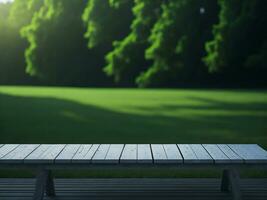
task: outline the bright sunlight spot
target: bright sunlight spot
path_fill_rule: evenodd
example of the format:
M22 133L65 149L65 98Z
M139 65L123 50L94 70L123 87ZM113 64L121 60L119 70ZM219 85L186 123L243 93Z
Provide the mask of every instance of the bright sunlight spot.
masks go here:
M5 3L15 1L13 0L0 0L0 3Z

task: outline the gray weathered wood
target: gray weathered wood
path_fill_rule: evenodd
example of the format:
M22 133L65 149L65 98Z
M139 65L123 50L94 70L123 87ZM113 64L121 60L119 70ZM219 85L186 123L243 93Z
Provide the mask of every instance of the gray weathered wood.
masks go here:
M137 161L137 144L126 144L124 148L120 159L120 163L136 163Z
M101 144L97 150L96 151L92 159L92 163L105 163L105 159L107 154L110 147L110 144Z
M198 163L212 163L215 161L212 158L201 144L190 144L189 146L191 147L195 154L198 160Z
M183 162L183 158L176 144L163 144L164 149L168 160L168 163L181 163Z
M230 160L220 149L216 144L203 144L203 146L208 152L215 162L216 163L229 163L230 161Z
M0 159L1 164L2 163L22 163L25 157L26 157L38 147L40 145L34 144L24 144L20 145L12 151Z
M88 155L88 154L90 150L93 145L91 144L82 144L77 151L73 157L71 162L76 163L87 163L91 162L92 155L90 158Z
M92 158L94 155L96 151L99 147L101 145L97 144L91 144L89 145L81 145L77 152L72 159L72 163L90 163L92 162Z
M16 148L16 147L20 146L17 144L7 144L3 146L0 148L0 158L4 157L6 155Z
M108 151L104 161L104 163L111 163L118 164L120 159L120 157L122 153L124 146L123 144L111 144Z
M242 163L244 162L242 158L235 153L228 145L224 144L219 144L217 145L224 154L230 159L230 163Z
M138 149L137 156L137 162L140 163L153 163L152 155L151 153L151 149L149 144L138 144L137 149L138 147L137 151Z
M228 145L233 151L241 157L243 158L246 163L267 163L267 152L257 145L255 144L232 144Z
M7 164L17 163L22 165L24 161L27 164L50 164L54 163L58 164L79 163L154 163L156 164L161 163L172 164L185 162L183 163L194 164L198 163L203 164L223 164L227 165L238 164L242 164L243 162L255 164L263 164L267 163L267 152L259 146L254 144L236 144L238 145L214 144L181 144L177 145L173 144L121 144L101 144L103 145L95 144L78 145L72 144L67 145L61 144L57 145L49 144L44 144L39 146L36 144L7 144L0 147L0 163Z
M55 163L71 163L72 159L78 150L81 145L77 144L69 144L65 146L65 147L57 157L56 156Z
M154 163L168 163L167 155L166 154L164 148L162 144L151 144L151 148L153 157Z
M184 161L184 163L198 163L198 159L194 152L190 146L191 145L185 144L178 144L179 149L183 157Z
M41 145L25 158L24 161L26 163L54 163L55 158L56 158L63 149L66 146L62 144L44 144L42 145Z

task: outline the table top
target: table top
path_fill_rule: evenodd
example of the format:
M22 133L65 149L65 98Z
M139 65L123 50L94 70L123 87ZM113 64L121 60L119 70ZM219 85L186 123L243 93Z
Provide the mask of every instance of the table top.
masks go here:
M209 164L213 165L220 164L267 164L267 151L256 144L0 144L0 164L69 164L76 163L93 165L94 164L173 164L171 165L180 164Z

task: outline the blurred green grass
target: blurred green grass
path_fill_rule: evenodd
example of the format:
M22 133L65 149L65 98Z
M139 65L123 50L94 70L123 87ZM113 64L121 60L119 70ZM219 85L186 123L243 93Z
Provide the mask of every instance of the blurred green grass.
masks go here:
M159 89L99 89L52 87L24 87L0 86L0 143L256 143L267 148L267 91L263 90L202 90L180 89L167 90Z

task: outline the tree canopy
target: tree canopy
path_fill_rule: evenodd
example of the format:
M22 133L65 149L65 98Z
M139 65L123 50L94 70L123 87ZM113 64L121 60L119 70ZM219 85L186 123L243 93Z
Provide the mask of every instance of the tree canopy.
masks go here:
M265 11L267 4L265 0L238 0L234 1L224 0L165 0L86 0L76 1L54 0L16 0L11 3L0 3L0 72L0 84L10 84L14 83L27 84L69 85L80 86L107 86L169 87L190 86L212 86L216 85L239 86L266 86L267 31L267 15Z

